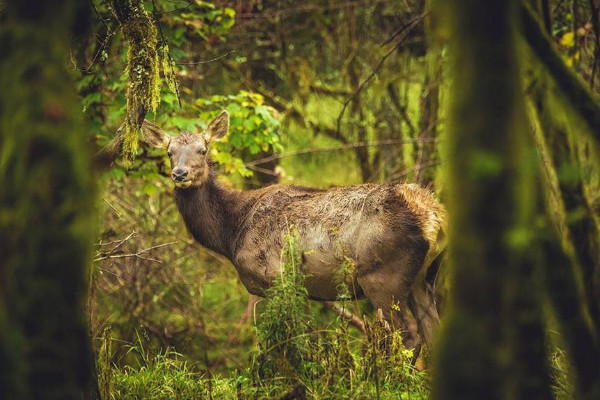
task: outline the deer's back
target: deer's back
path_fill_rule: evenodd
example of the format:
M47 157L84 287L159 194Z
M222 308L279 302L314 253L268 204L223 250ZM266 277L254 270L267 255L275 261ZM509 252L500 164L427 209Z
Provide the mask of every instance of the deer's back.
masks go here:
M255 294L261 294L279 272L281 251L284 242L283 237L292 225L297 229L307 275L307 287L312 298L335 299L335 276L346 256L356 263L355 277L402 257L410 257L412 253L418 254L425 253L437 243L439 232L444 224L445 212L430 192L415 185L386 184L376 185L368 184L319 190L293 186L275 185L254 193L253 205L245 217L241 231L236 243L233 260L246 287Z

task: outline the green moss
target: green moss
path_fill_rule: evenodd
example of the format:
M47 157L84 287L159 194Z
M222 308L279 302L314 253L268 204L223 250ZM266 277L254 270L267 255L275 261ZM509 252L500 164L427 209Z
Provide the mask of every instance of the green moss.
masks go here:
M163 74L165 80L169 88L177 97L179 99L180 95L178 82L176 78L175 69L175 64L170 55L169 46L165 44L161 48L161 54Z
M142 120L147 112L156 110L160 102L160 94L159 59L157 49L157 29L149 15L144 9L141 2L137 2L135 6L131 6L130 12L127 20L123 22L122 31L129 44L127 71L129 79L129 85L127 95L127 109L126 124L123 147L123 155L127 160L132 161L138 148L138 138Z

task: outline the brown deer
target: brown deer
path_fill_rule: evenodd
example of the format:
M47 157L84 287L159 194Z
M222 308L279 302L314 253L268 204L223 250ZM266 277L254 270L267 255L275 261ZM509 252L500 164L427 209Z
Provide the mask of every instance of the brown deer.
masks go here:
M310 298L318 300L336 300L336 276L344 257L350 257L356 264L351 283L357 298L367 297L376 309L381 309L385 318L395 327L402 330L405 346L414 348L419 341L408 319L407 305L415 318L419 333L429 347L432 343L434 332L439 322L434 300L425 278L429 268L438 262L445 237L446 212L430 192L413 184L367 184L345 187L336 187L325 190L289 185L275 185L252 191L237 191L218 181L214 174L209 156L209 146L228 132L230 115L224 111L211 122L204 133L182 132L177 138L166 135L155 125L146 121L143 128L146 141L156 147L166 148L171 162L176 203L189 231L200 244L225 256L233 263L243 284L251 293L262 297L280 271L280 260L285 234L293 224L297 229L307 278L305 282Z

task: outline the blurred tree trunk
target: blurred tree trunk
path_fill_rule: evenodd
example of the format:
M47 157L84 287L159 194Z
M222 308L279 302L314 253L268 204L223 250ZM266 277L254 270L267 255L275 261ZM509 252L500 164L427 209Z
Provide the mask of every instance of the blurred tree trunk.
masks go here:
M543 339L544 333L541 317L540 294L532 278L534 266L539 263L539 252L535 252L532 231L536 192L531 190L535 177L534 147L529 143L519 82L519 71L513 25L517 1L437 0L433 8L443 25L439 32L449 36L453 63L450 70L453 86L448 139L448 189L450 222L449 249L453 287L450 307L438 347L436 376L433 398L447 399L551 398Z
M548 215L552 216L556 235L543 240L547 261L544 274L548 295L555 311L567 349L577 375L577 389L581 398L594 399L600 397L600 353L597 328L592 317L597 307L590 295L596 289L592 278L584 276L583 282L578 282L577 276L581 276L581 262L593 265L598 262L598 233L591 207L586 197L581 176L581 166L578 160L576 146L568 132L564 112L557 100L561 95L542 73L530 85L529 95L536 120L541 131L536 135L539 149L547 159L543 164L546 170L546 186ZM562 250L567 243L568 253Z
M545 143L540 143L548 154L557 177L558 191L553 191L558 194L556 206L562 210L554 214L556 225L562 229L567 242L574 254L583 274L583 291L587 309L590 315L593 325L592 330L597 331L600 318L600 305L597 300L600 287L594 272L600 270L600 238L593 211L585 191L582 174L582 167L579 160L577 147L568 133L564 122L560 122L556 114L560 114L560 106L550 97L557 97L561 95L555 91L548 93L549 88L540 81L544 77L539 77L531 86L530 93L534 108L543 133ZM550 107L550 103L557 108L553 111Z
M89 3L72 0L45 2L22 0L4 4L0 21L0 201L0 399L70 399L95 397L92 356L84 312L87 277L93 236L94 188L84 134L79 123L81 104L75 95L72 80L68 73L70 41L75 37L87 34L89 23Z
M423 186L429 186L433 185L435 177L435 164L438 159L436 143L439 105L439 87L441 80L441 56L437 51L430 47L427 61L428 69L426 74L421 97L418 142L418 155L415 164L416 172L415 181Z
M552 41L545 33L535 13L526 7L522 7L521 12L524 36L540 63L542 76L547 73L553 77L552 83L555 87L552 98L545 92L549 90L547 81L534 81L531 90L532 101L547 140L549 153L555 168L562 176L559 177L560 206L566 211L565 229L583 279L583 292L586 302L587 313L591 319L597 340L600 327L600 240L597 223L583 184L581 167L576 148L569 138L565 126L560 126L552 110L548 110L545 104L556 99L560 103L554 103L558 111L570 110L569 119L582 120L588 129L587 133L595 143L596 149L600 148L600 103L596 95L590 92L589 88L565 64L561 56L552 45ZM581 129L582 133L586 133L586 129ZM595 160L596 168L599 161Z

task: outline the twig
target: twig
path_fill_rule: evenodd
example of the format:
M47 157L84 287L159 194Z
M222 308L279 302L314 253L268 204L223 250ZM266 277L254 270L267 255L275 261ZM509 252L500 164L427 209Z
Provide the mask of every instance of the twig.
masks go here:
M337 314L346 320L351 324L360 330L363 334L367 333L365 324L362 319L346 310L335 303L330 301L324 301L323 303L324 307L328 309Z
M99 12L93 0L90 0L90 4L91 4L94 11L94 12L102 24L103 24L107 31L109 31L109 28L104 19Z
M387 87L387 91L389 96L391 100L391 103L399 114L401 118L406 124L410 130L411 136L416 137L415 133L416 130L411 120L407 113L406 106L402 106L395 91L393 86L390 83Z
M259 300L258 296L251 295L248 300L247 306L245 311L242 315L239 320L236 324L234 331L230 335L224 347L227 348L232 344L244 323L244 322L249 321L253 311L255 305Z
M388 178L388 181L391 181L399 179L409 174L409 173L418 171L422 169L432 167L440 164L442 162L438 161L429 161L429 162L417 165L411 168L403 170L402 172L393 175Z
M405 25L389 37L385 42L381 44L381 48L388 44L392 42L394 39L396 37L407 29L413 24L416 22L421 22L419 21L423 19L429 14L429 10L420 15L415 17Z
M112 254L108 253L98 257L93 260L95 262L107 259L119 258L136 257L150 261L162 263L162 261L155 259L147 257L141 255L147 252L159 248L172 245L178 243L176 240L172 242L166 243L153 246L142 250L135 253L123 254Z
M232 50L222 55L212 59L202 61L192 62L187 62L175 63L178 65L193 65L204 64L214 62L224 58L230 55L231 54L236 52L236 50Z
M132 232L126 239L119 239L115 240L105 243L99 242L101 243L96 243L95 246L108 246L117 243L122 242L120 241L128 239L131 235L135 233L136 232Z
M279 174L277 172L270 170L266 168L259 167L255 165L246 165L246 167L254 171L268 175L273 176L279 176Z
M435 142L436 139L425 138L423 139L392 139L367 142L360 142L345 144L337 146L332 146L316 148L303 149L280 154L278 154L245 163L244 165L249 168L276 160L293 156L305 154L321 152L338 151L363 147L368 147L407 144L410 144L418 142Z

